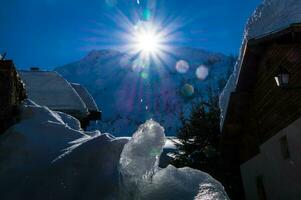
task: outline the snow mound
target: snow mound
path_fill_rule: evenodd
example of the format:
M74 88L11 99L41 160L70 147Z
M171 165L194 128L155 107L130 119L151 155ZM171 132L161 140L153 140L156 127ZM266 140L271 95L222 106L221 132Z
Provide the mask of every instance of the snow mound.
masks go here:
M185 199L202 200L225 200L229 199L222 185L211 177L211 176L203 172L189 168L184 168L178 169L170 165L168 167L159 171L152 177L152 181L144 185L141 191L141 199L146 200L158 199L171 200L181 200Z
M157 123L152 120L148 120L145 124L141 125L137 131L134 134L129 142L125 146L121 155L120 161L120 165L121 173L125 176L129 177L133 177L135 180L138 179L150 177L157 169L160 155L162 153L165 142L165 138L164 129Z
M69 117L65 114L61 114L50 110L46 107L39 106L27 100L22 108L21 122L8 129L5 134L1 136L0 147L9 148L12 154L19 154L18 150L22 150L22 155L25 154L34 160L28 164L36 164L36 161L43 161L47 162L51 161L61 154L61 151L69 146L69 142L82 137L89 137L81 131L72 129L71 127L79 129L74 125L79 123L77 119ZM16 160L12 157L6 159L13 159L10 161L16 161L21 162L21 160ZM1 156L1 161L4 162L4 160ZM2 155L7 157L7 154ZM24 159L28 159L25 156Z
M81 125L79 121L74 117L65 113L56 111L56 112L59 116L65 125L68 126L73 129L77 130L81 130Z
M141 125L137 132L135 132L132 138L125 146L122 152L120 160L121 183L123 190L122 196L126 199L132 199L151 200L155 199L174 200L190 199L211 200L224 200L228 199L227 195L223 187L219 182L215 180L209 175L203 172L189 168L178 169L170 165L164 169L160 169L158 166L160 154L163 152L163 148L166 140L163 127L162 127L156 122L149 120L145 124Z
M134 199L138 197L139 193L139 188L144 182L149 180L152 176L158 169L159 159L164 147L165 143L165 138L164 129L156 121L150 120L145 123L139 127L139 128L133 135L131 139L125 146L122 152L120 159L120 170L122 181L121 180L122 190L122 196L124 196L128 199Z
M84 132L78 128L79 121L66 114L52 111L45 107L39 106L32 102L26 101L22 108L21 121L12 127L4 134L0 136L0 191L2 200L19 199L113 199L117 199L119 178L118 169L119 157L124 145L129 140L123 139L118 139L108 134L102 134L98 131L90 132Z
M77 120L65 114L52 111L45 107L39 106L32 102L28 101L22 106L21 121L10 128L7 132L0 136L0 191L2 200L19 199L50 199L90 199L116 200L122 199L131 200L136 199L140 200L149 199L191 199L228 199L221 185L207 174L187 168L179 169L170 166L165 169L158 169L158 160L163 148L165 141L164 129L157 123L151 120L142 125L136 132L130 141L124 138L116 138L109 134L102 134L98 131L90 132L84 132L79 128Z

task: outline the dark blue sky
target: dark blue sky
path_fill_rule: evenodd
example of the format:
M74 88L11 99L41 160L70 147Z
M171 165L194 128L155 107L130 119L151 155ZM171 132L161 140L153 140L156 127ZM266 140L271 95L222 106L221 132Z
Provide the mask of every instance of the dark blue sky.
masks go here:
M88 51L94 49L113 48L113 45L126 42L118 35L121 31L120 27L123 23L120 17L122 14L124 18L133 19L133 13L143 7L146 0L140 0L141 4L137 5L136 0L17 0L0 0L0 52L6 51L9 58L13 59L19 68L27 68L31 66L37 66L49 69L77 60L84 56ZM181 37L181 41L177 45L196 47L228 54L238 54L243 32L244 26L248 17L260 2L260 0L157 0L156 7L156 12L153 12L157 19L168 21L175 21L179 28L175 29ZM118 24L114 19L119 16ZM153 2L156 0L147 0Z

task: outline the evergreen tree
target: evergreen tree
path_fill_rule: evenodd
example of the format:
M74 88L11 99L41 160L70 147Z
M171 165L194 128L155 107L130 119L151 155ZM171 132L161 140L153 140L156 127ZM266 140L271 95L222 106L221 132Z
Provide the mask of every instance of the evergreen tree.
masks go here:
M225 171L224 164L225 160L221 159L221 149L220 145L221 143L220 120L219 97L220 92L222 91L233 69L236 60L235 56L230 56L229 63L229 70L226 72L225 77L221 78L215 86L216 90L212 89L215 87L210 87L207 92L206 98L204 98L198 103L193 105L191 113L189 117L185 118L182 112L180 116L181 122L181 127L178 131L177 136L180 141L176 143L178 150L173 159L172 164L177 167L184 167L186 166L204 171L208 173L221 182L226 188L226 190L231 192L234 189L230 186L237 185L237 179L233 178L232 175Z
M218 97L217 92L213 92L213 90L209 88L208 93L208 98L205 100L201 100L201 102L197 104L193 105L192 111L188 119L185 119L183 112L180 116L181 121L182 125L177 134L180 143L176 144L178 148L178 152L173 160L173 164L178 167L182 167L187 166L198 169L208 172L213 173L215 168L218 161L220 137L219 121L220 113L218 103Z
M221 164L219 159L220 151L220 141L221 137L220 128L220 120L219 97L220 92L222 91L231 73L236 62L237 56L231 55L229 58L228 70L224 77L220 79L215 87L212 86L207 89L206 98L202 98L200 102L193 105L191 113L187 120L182 112L180 115L181 123L181 127L178 131L177 136L180 142L176 144L178 151L171 163L177 167L182 167L187 166L205 171L213 175L219 174L221 170L219 168Z

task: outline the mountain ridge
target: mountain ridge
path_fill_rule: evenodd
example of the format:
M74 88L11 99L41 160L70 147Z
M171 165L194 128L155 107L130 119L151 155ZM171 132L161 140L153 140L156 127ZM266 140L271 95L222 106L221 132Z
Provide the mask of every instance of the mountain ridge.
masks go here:
M100 108L103 112L103 120L96 125L101 131L110 132L117 136L127 136L135 130L141 123L150 118L154 118L165 127L167 135L175 135L180 123L178 115L182 112L188 117L193 102L199 101L202 97L206 96L206 89L210 86L216 89L222 89L223 85L222 80L226 80L232 69L235 59L220 53L216 53L189 47L175 48L171 56L166 58L162 64L153 63L147 68L137 69L133 67L135 64L135 57L125 53L115 50L93 50L80 60L54 69L69 81L79 83L85 86L92 95ZM199 70L206 76L201 79L196 75Z

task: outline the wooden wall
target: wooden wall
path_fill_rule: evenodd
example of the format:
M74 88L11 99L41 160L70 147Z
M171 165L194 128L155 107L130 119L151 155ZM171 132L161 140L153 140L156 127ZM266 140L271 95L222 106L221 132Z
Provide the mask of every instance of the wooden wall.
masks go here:
M257 148L271 137L282 129L286 127L301 116L301 89L297 90L288 90L277 87L274 77L278 71L280 64L290 72L290 87L301 86L301 44L294 44L273 44L267 47L260 60L257 72L255 85L251 94L249 115L243 129L244 136L242 140L242 160L247 160L251 158L256 151Z

